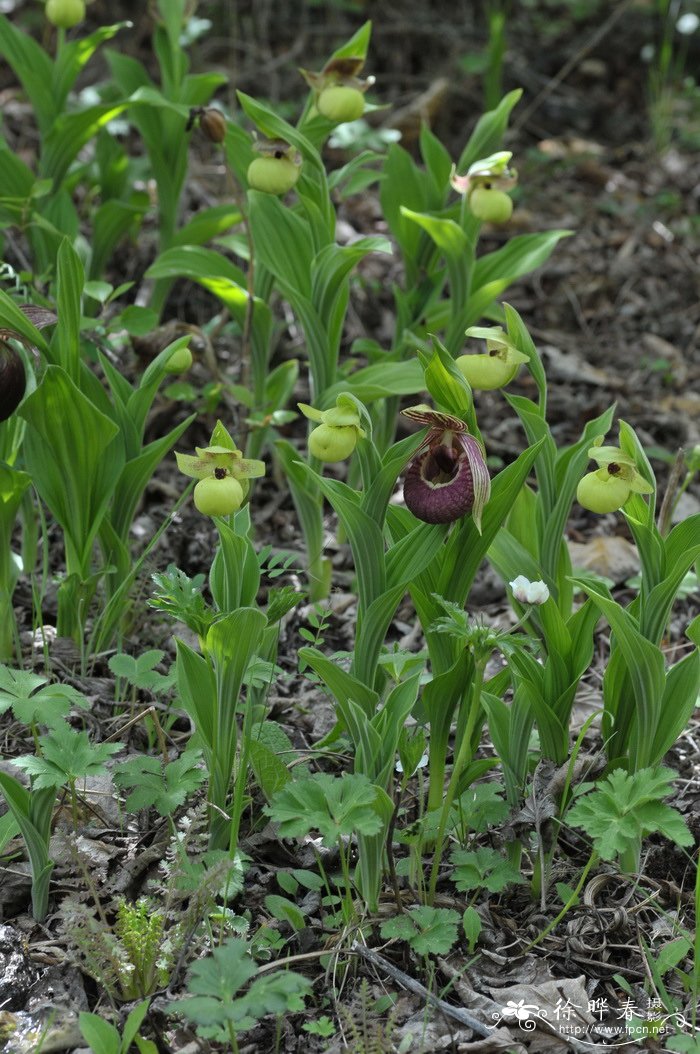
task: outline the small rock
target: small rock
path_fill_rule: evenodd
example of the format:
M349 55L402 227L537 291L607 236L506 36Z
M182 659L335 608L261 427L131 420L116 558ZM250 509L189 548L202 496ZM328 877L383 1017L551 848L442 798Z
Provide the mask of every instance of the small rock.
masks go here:
M640 565L638 552L635 546L625 539L617 536L601 536L583 544L571 542L568 545L573 567L591 571L608 579L617 584L622 583L639 572Z
M83 1041L78 1025L78 1015L68 1009L49 1006L40 1014L14 1013L0 1013L0 1041L4 1041L3 1054L36 1054L40 1049L43 1054L54 1054L61 1051L72 1050Z
M37 971L30 960L26 946L21 935L14 927L7 925L0 925L0 1006L7 1010L17 1010L24 1006L28 991L37 979Z
M87 1011L89 1007L81 973L76 967L68 963L47 967L29 991L25 1009L29 1014L43 1012L49 1003L55 1007L59 1006L77 1011Z

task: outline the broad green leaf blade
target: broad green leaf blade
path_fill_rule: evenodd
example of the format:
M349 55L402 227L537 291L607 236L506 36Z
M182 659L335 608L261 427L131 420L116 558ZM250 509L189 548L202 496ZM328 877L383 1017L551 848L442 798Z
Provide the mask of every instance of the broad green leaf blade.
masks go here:
M89 574L91 550L123 466L123 455L116 425L89 401L59 366L49 366L38 389L25 400L18 412L27 422L24 448L26 463L40 495L64 530L79 564L83 579Z
M56 187L62 182L70 166L80 151L97 133L126 109L128 104L122 103L96 105L77 113L62 114L53 124L44 141L39 170L41 175L52 179Z
M42 47L26 33L13 26L5 15L0 15L0 52L11 67L22 85L30 101L43 135L49 130L56 114L56 101L52 87L53 66L49 57Z
M67 237L62 242L57 255L57 308L59 320L52 343L52 348L56 353L56 361L66 372L74 383L79 384L81 355L80 349L81 302L85 276L82 262Z
M513 236L502 248L481 257L476 261L473 272L471 292L466 323L467 326L480 319L491 303L495 300L518 278L530 273L542 265L550 256L559 240L574 233L566 230L551 230L543 233Z
M83 1037L90 1046L93 1052L99 1052L99 1054L120 1054L121 1048L121 1042L119 1034L116 1028L98 1015L84 1012L79 1014L79 1026Z
M466 171L471 164L494 153L501 145L511 112L522 96L522 89L516 89L505 96L495 109L484 114L480 117L458 161L457 169L460 174Z
M650 764L657 764L676 742L683 732L695 708L700 702L700 654L697 649L672 667L667 674L665 688L660 707L659 718L653 746L649 756Z
M605 596L593 587L591 583L582 579L574 579L574 583L586 593L603 614L614 632L616 645L622 654L634 695L636 715L635 727L633 731L634 743L630 753L630 761L634 769L645 768L650 762L655 736L658 728L665 683L665 671L663 655L659 648L642 636L632 616L611 598Z

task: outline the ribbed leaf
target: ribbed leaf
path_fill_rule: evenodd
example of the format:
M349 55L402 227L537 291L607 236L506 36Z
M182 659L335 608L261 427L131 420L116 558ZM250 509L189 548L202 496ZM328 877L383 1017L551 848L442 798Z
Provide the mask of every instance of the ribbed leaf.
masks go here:
M630 760L634 770L649 765L660 714L665 684L665 671L663 655L660 649L643 637L631 615L613 600L599 592L587 581L574 579L574 583L586 592L608 621L615 635L615 646L619 649L627 669L634 699L636 720L630 750Z
M480 117L460 157L457 167L458 173L463 173L476 161L487 157L500 148L507 125L510 113L522 96L522 89L517 89L508 93L501 101L495 109L484 114Z
M127 108L127 102L112 104L100 104L76 113L62 114L53 124L44 141L39 170L41 175L53 179L56 185L62 182L71 164L81 150L98 132Z
M378 696L376 692L356 677L346 671L325 656L318 649L311 647L304 647L299 650L299 658L309 665L322 680L336 701L340 702L344 707L351 702L355 702L369 719L375 713L378 702Z
M88 573L92 546L123 467L124 457L117 426L88 400L59 366L49 366L39 387L24 402L18 411L28 424L24 444L26 465L42 498L64 530L80 563L83 576Z
M0 15L0 52L8 63L21 83L31 103L40 128L44 134L50 127L56 112L52 81L53 68L50 58L41 46L26 33L15 27L4 15Z

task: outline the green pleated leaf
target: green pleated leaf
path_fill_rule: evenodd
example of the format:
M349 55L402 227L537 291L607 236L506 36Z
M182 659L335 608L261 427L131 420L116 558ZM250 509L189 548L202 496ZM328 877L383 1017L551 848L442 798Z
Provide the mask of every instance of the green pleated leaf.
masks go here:
M304 647L299 650L299 658L305 662L322 680L336 701L345 706L352 702L356 703L369 719L375 713L378 701L377 693L356 677L344 670L334 662L317 649L312 647Z
M466 172L470 165L476 161L489 156L500 148L511 111L522 97L522 89L517 89L508 93L501 101L495 109L484 114L480 117L458 161L457 169L460 174Z
M335 404L336 396L343 391L349 391L364 403L370 402L393 395L414 395L424 390L424 378L422 366L416 358L405 362L391 362L374 364L355 371L323 393L321 408L326 408Z
M110 515L112 525L117 533L126 540L139 502L146 487L154 474L155 470L169 451L194 420L197 415L193 414L178 425L165 436L152 442L143 448L140 455L126 463L123 468L115 487L113 508Z
M49 129L56 111L56 106L52 84L53 66L49 57L42 47L26 33L15 27L4 15L0 15L0 52L10 66L21 83L30 101L41 130L45 132Z
M307 225L303 219L286 207L274 196L257 191L249 191L249 216L256 253L275 277L287 284L307 298L311 297L312 288L311 277L314 249Z
M502 248L481 257L476 261L473 272L471 294L469 304L469 317L478 320L484 313L487 307L496 299L518 278L530 273L542 265L549 257L561 238L570 236L573 232L565 230L552 230L540 233L514 236Z
M682 734L695 708L700 702L700 654L697 649L670 668L667 675L665 688L661 703L658 724L650 757L650 765L659 762Z
M64 42L58 50L52 72L52 91L54 114L61 113L69 93L72 89L79 74L102 44L111 39L122 29L130 26L130 22L122 21L115 24L101 27L92 33L79 39Z
M189 246L200 245L226 232L241 221L241 210L230 204L225 204L204 209L194 215L192 219L178 230L173 239L173 246Z
M125 462L116 424L99 411L74 384L64 370L56 366L49 366L39 387L24 402L18 411L27 422L24 446L25 461L39 494L67 535L81 564L82 573L89 569L91 548Z
M83 264L69 240L65 238L61 243L57 256L57 309L59 320L52 344L52 350L56 352L57 363L64 368L73 381L78 382L81 360L80 347L81 300L85 278Z
M461 227L453 220L411 210L405 207L401 207L401 215L419 226L426 231L444 255L452 261L459 261L468 253L469 243L465 234Z
M112 104L100 104L77 113L62 114L53 124L44 141L39 170L42 175L52 179L56 185L60 184L80 150L103 128L127 108L127 102Z
M619 650L627 669L635 704L635 721L634 740L630 747L631 761L635 769L644 767L649 764L659 720L665 684L665 667L663 655L659 648L642 636L633 617L611 598L605 596L586 580L574 578L574 583L586 593L607 619L615 635L615 645Z
M348 486L338 481L318 476L318 486L331 504L341 521L348 536L352 551L358 580L358 592L362 608L366 607L385 590L386 582L383 535L376 522L361 509L357 502L357 494Z

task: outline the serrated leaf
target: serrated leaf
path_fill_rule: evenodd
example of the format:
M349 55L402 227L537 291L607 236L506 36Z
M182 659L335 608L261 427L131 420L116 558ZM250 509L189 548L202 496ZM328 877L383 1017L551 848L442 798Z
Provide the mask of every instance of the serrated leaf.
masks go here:
M186 798L198 788L207 778L205 770L199 767L202 755L199 751L187 750L176 760L165 765L158 757L135 757L114 768L114 780L122 788L136 787L127 799L126 808L130 813L153 806L161 816L169 816L185 802Z
M672 784L673 774L668 768L656 767L640 770L632 775L618 768L589 793L577 800L567 814L568 822L585 830L592 839L597 852L604 860L613 860L617 856L633 850L643 836L658 832L681 846L692 845L693 839L680 813L660 800L673 792Z
M322 773L292 783L276 795L271 805L265 810L274 822L278 822L280 837L302 837L316 829L321 835L325 845L331 846L343 835L359 834L368 835L377 834L382 826L382 819L378 811L378 789L364 776L357 774L335 777Z
M457 940L460 918L457 912L449 909L422 906L413 908L407 913L394 919L389 919L381 925L381 935L385 938L397 937L406 940L416 954L447 954Z
M502 891L507 885L523 883L524 879L518 870L495 850L488 847L481 847L473 851L457 849L453 852L451 859L455 867L453 878L458 890L463 891L485 888L494 893Z
M43 757L30 756L14 759L13 763L31 776L33 789L41 789L61 786L65 783L89 776L102 774L106 771L105 763L109 756L123 748L123 743L113 743L92 744L86 731L77 732L63 720L49 733L38 738Z
M459 810L465 817L471 830L477 833L482 833L490 826L500 824L508 814L509 808L508 804L500 793L502 789L496 782L475 784L462 794L459 799Z

